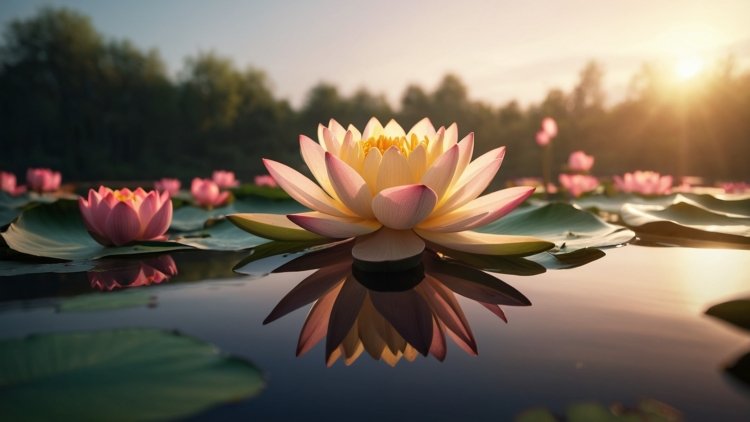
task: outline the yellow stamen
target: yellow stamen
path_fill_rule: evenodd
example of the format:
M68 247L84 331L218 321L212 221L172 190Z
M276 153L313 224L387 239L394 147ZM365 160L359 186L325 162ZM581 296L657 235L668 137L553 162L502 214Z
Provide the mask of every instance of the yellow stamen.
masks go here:
M116 190L113 192L113 196L119 201L124 202L131 201L135 200L135 196L133 192L123 192L120 190Z
M429 138L426 136L420 141L416 135L413 133L409 139L405 136L399 137L388 137L381 135L376 138L372 137L365 140L360 141L360 146L364 156L373 148L378 149L381 153L385 153L390 147L396 147L402 155L407 156L420 145L424 145L425 149L429 143Z

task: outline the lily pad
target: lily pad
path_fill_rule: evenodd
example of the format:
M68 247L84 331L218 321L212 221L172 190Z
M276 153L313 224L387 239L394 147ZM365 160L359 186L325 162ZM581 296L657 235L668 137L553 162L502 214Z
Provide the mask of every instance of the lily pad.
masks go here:
M268 239L255 236L242 230L233 224L225 220L217 222L210 227L205 229L177 235L174 239L178 243L201 249L225 251L230 251L248 249L259 245L268 242Z
M191 248L189 246L173 242L145 242L129 246L113 247L105 247L96 242L87 232L79 212L77 202L68 200L61 200L54 203L35 206L23 212L18 218L2 235L8 246L15 251L30 255L67 260L78 260L93 259L105 256L149 253Z
M55 273L73 273L87 271L94 268L95 264L89 260L58 262L44 262L22 261L13 261L0 259L0 276L14 276L28 274Z
M222 219L227 215L235 213L265 213L286 214L306 211L307 210L295 201L287 200L274 200L257 197L248 197L237 200L226 206L209 210L191 205L178 208L174 211L173 218L170 230L177 231L194 231L205 227L206 222L211 220Z
M479 229L479 231L490 233L534 236L555 243L555 248L549 252L556 253L568 253L585 248L601 248L612 247L626 244L634 238L635 233L623 227L607 223L598 217L588 212L578 209L571 205L563 203L551 203L546 205L527 207L515 211L509 215L497 221Z
M106 331L40 335L0 341L0 387L3 392L3 404L0 408L0 420L143 420L183 418L219 404L249 398L259 393L264 388L264 380L258 368L248 361L220 354L214 346L184 335L152 329L120 329Z
M152 307L156 305L156 298L151 291L135 289L116 292L87 294L65 299L60 302L57 308L59 312L84 312L109 310L138 307Z
M676 202L666 207L627 204L623 206L620 213L624 222L635 230L643 241L655 244L700 247L726 247L750 249L750 201L725 201L711 197L680 197L675 198Z

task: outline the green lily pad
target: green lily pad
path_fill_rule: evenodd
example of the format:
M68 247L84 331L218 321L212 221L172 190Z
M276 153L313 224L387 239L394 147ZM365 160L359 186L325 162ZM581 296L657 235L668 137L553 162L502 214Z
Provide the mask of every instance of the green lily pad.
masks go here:
M248 197L237 200L226 206L210 210L190 205L181 207L175 210L173 214L173 219L169 230L176 231L195 231L203 228L209 220L223 219L227 215L235 213L265 213L286 214L306 211L307 210L295 201L287 200L273 200L265 198L255 197Z
M609 224L591 213L578 209L571 205L563 203L551 203L543 206L524 207L499 220L481 228L477 231L489 233L533 236L555 243L555 248L549 252L556 253L568 253L585 248L602 248L618 246L625 244L632 240L635 235L632 231L620 226Z
M94 268L95 264L89 260L58 262L44 262L22 261L13 261L0 259L0 276L12 276L28 274L55 273L73 273L87 271Z
M200 249L226 251L231 251L251 248L259 245L268 242L268 239L255 236L240 229L226 220L222 220L217 222L208 228L191 232L178 234L173 240L181 244L191 246Z
M156 305L156 298L151 291L138 289L130 289L117 292L97 293L87 294L65 299L60 302L57 308L59 312L84 312L109 310L138 307L152 307Z
M18 252L30 255L67 260L80 260L93 259L105 256L150 253L190 248L190 246L173 242L145 242L129 246L113 247L105 247L96 242L87 232L79 211L77 202L69 200L60 200L54 203L39 205L24 211L13 224L1 235L9 247Z
M182 418L223 403L249 398L258 394L264 388L264 380L258 368L248 361L220 354L214 346L184 335L152 329L120 329L104 331L38 335L17 339L0 341L0 387L3 392L3 404L0 408L0 420L160 420Z
M716 198L704 196L678 196L675 203L666 207L648 206L629 204L624 205L620 212L623 221L637 232L639 237L645 242L661 245L671 245L701 247L725 247L750 249L750 201L724 201Z

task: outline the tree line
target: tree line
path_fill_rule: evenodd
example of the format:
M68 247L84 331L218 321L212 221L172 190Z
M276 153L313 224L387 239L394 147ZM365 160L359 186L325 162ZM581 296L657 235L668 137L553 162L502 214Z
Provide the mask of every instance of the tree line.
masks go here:
M457 75L447 74L433 91L414 84L406 87L396 109L382 96L364 88L345 96L333 84L321 83L311 88L299 110L274 95L268 76L257 68L238 69L229 59L207 52L188 58L176 79L169 76L157 50L141 50L128 41L107 39L93 27L88 17L68 9L45 8L29 19L12 21L6 28L0 50L0 169L22 175L27 167L49 167L61 171L65 180L147 180L168 176L186 179L222 168L235 171L243 181L265 172L259 157L269 157L301 167L297 140L300 132L315 139L318 123L327 123L330 118L362 128L372 115L384 122L395 117L406 129L426 115L438 126L457 122L461 134L475 131L475 155L505 144L509 153L499 176L500 180L540 174L540 151L533 139L543 117L552 116L559 125L559 136L552 142L554 167L561 170L570 152L581 149L597 157L593 173L604 177L640 168L678 175L695 175L714 180L750 180L750 72L739 72L730 56L689 83L676 83L668 70L646 63L632 79L626 98L612 105L606 102L603 67L592 61L581 70L577 84L569 90L551 89L541 102L522 107L516 100L498 106L470 98L466 86Z

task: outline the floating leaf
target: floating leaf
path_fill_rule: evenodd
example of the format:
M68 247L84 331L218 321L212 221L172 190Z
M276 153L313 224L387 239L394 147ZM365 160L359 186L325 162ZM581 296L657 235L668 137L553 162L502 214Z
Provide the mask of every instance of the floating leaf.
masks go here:
M62 300L58 306L58 311L63 312L83 312L109 310L136 307L151 307L156 305L156 298L150 290L132 289L117 292L97 293L82 295Z
M143 420L183 418L219 404L249 398L259 393L265 385L260 371L248 361L220 354L214 346L187 336L153 329L120 329L106 331L40 335L23 338L0 341L0 387L3 392L3 404L0 408L0 420Z
M745 201L724 201L717 199L700 198L701 202L688 198L684 201L683 196L679 201L667 207L646 206L630 204L624 205L621 210L621 216L624 222L635 230L643 241L656 244L701 247L729 247L746 249L750 248L750 210L743 212Z
M217 222L208 228L187 233L182 233L173 239L182 244L191 246L200 249L232 251L252 248L261 244L268 242L268 239L255 236L242 230L233 224L225 220Z
M635 234L626 228L607 223L591 213L576 208L568 204L560 203L552 203L542 206L535 206L522 208L495 222L483 227L479 231L490 233L532 236L556 243L552 253L568 253L585 248L601 248L622 245L632 240Z
M67 260L81 260L98 258L104 256L149 253L189 248L189 246L171 242L145 242L129 246L113 247L105 247L96 242L87 232L79 212L77 202L68 200L61 200L54 203L36 206L23 212L2 236L10 248L18 252L30 255Z
M28 274L57 273L73 273L87 271L94 267L94 263L89 260L58 262L44 262L20 261L0 260L0 276L14 276Z
M715 305L710 308L706 311L706 314L732 324L743 329L750 331L750 299L738 299Z
M264 198L252 197L242 198L226 206L210 210L189 205L181 207L175 210L170 230L179 231L192 231L200 229L204 227L207 221L224 218L227 214L242 213L268 213L283 214L301 212L307 210L295 201L285 200L272 200Z

